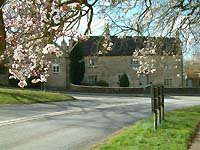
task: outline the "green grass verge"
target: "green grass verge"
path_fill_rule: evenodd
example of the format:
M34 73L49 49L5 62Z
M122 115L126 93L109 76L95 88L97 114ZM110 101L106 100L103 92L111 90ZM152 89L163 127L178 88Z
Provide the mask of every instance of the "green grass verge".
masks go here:
M73 100L76 98L59 93L45 92L39 91L35 91L20 89L21 90L12 89L8 89L0 88L0 104L23 104L40 103L50 102L63 101Z
M122 130L114 136L108 139L108 140L101 144L92 148L92 150L187 150L189 144L197 124L200 122L200 106L195 106L189 108L181 109L172 111L166 114L166 120L160 125L159 126L157 131L156 132L153 128L153 119L151 118L146 119L138 122L134 125L130 127L126 128Z

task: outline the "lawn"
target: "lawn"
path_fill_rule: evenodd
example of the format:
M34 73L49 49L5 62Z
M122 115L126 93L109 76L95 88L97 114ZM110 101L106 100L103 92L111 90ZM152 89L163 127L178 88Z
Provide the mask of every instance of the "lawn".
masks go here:
M166 113L166 120L159 126L156 132L153 128L153 121L152 117L138 122L134 125L127 128L123 129L118 133L112 137L111 137L104 142L92 148L92 150L187 150L189 144L192 138L192 136L198 123L200 122L200 106L195 106L193 107L176 110Z
M65 101L74 100L75 98L68 96L64 94L58 93L46 92L40 91L36 91L20 89L19 90L13 89L8 89L0 88L0 104L23 104L40 103L50 102Z

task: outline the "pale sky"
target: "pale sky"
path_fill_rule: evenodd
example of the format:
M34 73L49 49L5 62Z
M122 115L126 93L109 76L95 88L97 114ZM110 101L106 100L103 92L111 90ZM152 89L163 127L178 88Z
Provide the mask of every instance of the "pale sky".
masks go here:
M92 31L91 35L102 35L104 28L104 27L106 23L105 19L98 19L94 14L93 20L91 26L91 31ZM80 26L78 30L82 33L84 33L84 32L87 27L87 21L88 23L87 18L88 17L84 17L81 19L81 23Z

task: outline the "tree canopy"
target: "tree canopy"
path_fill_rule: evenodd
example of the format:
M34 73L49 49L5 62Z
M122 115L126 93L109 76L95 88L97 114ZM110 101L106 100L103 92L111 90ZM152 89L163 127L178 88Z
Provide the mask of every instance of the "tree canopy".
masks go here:
M102 9L98 10L103 13L99 13L100 17L104 17L110 25L114 31L114 34L119 35L117 34L134 35L157 36L162 36L175 37L180 38L184 45L184 46L191 45L199 47L200 29L200 1L198 0L139 0L108 0L100 5Z

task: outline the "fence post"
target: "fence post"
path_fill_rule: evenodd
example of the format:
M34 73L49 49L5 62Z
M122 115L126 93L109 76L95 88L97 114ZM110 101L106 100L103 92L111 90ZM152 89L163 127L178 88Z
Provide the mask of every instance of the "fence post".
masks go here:
M164 117L164 110L165 112L164 105L164 87L165 86L161 85L161 106L162 120L166 119Z
M158 116L159 124L161 124L161 85L158 85L157 89L157 93L158 97L157 96L158 102L158 108L157 106L158 112Z
M152 84L150 88L152 89L150 89L151 95L151 112L154 113L154 86Z
M160 125L162 121L163 120L165 119L164 112L165 108L164 110L164 87L161 83L160 85L151 85L151 110L154 116L154 130L157 130L158 125L158 121Z
M157 92L157 87L153 87L153 96L154 94L153 101L153 105L154 111L153 109L154 117L154 129L157 130L157 125L158 115L157 111L158 103L157 95L158 97Z

